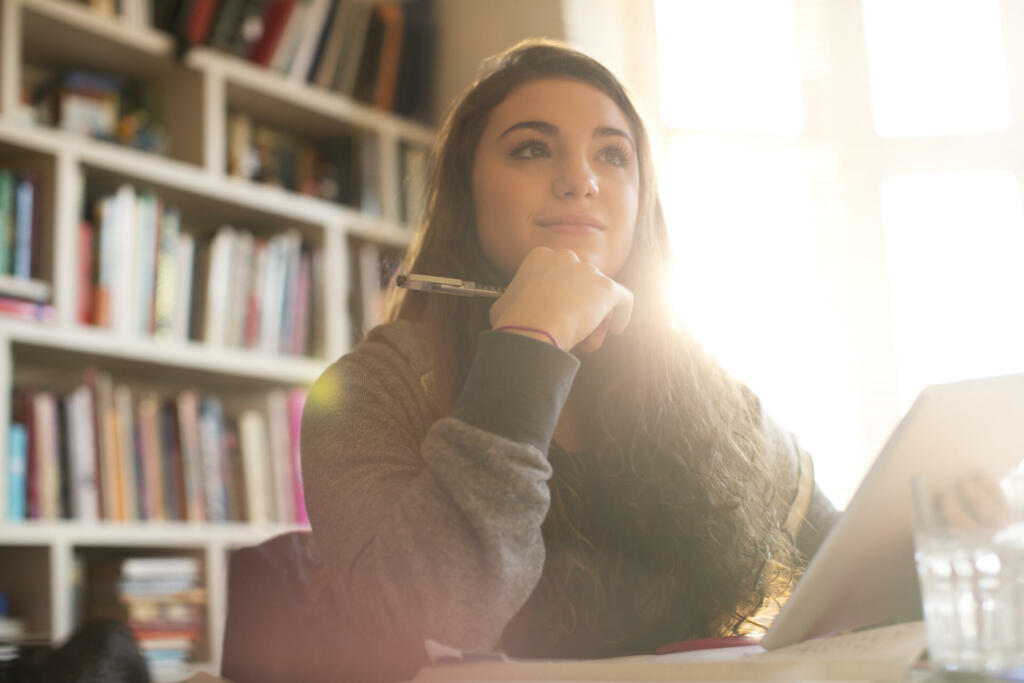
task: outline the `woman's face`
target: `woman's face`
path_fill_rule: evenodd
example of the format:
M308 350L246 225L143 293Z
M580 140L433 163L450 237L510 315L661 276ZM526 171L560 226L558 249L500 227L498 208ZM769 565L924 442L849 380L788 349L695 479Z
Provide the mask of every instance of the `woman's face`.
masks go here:
M636 149L630 124L613 100L599 90L580 81L554 78L531 81L516 88L492 111L475 151L472 179L478 238L488 262L510 279L527 253L537 246L572 249L582 261L591 263L612 278L621 270L629 255L638 214L639 178Z

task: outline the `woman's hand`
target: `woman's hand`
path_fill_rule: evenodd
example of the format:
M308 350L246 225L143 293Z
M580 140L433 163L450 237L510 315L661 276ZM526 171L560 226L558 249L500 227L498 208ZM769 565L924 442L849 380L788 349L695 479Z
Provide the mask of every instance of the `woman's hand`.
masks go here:
M493 328L512 326L535 328L550 333L563 349L591 352L601 348L607 333L620 334L628 325L632 312L633 294L613 279L606 276L595 266L581 262L573 250L536 247L528 253L505 292L490 308L490 321ZM549 342L545 335L521 330L511 330Z

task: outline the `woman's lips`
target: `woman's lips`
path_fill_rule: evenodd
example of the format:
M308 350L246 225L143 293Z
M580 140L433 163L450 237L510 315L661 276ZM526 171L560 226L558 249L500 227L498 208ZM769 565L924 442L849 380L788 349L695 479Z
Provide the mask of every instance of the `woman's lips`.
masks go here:
M570 235L587 235L604 231L603 223L591 216L581 215L563 215L536 221L539 226L550 231Z

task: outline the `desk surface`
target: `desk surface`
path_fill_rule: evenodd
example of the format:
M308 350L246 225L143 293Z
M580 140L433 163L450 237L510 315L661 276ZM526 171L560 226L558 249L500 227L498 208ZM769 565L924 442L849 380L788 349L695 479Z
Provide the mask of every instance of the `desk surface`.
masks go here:
M912 622L811 641L769 652L759 648L731 648L732 652L715 651L693 652L596 660L566 660L554 661L514 660L466 663L425 667L414 680L415 683L437 683L453 681L731 681L855 681L901 682L910 680L907 670L918 661L925 648L923 622ZM926 676L913 679L916 683L928 680Z

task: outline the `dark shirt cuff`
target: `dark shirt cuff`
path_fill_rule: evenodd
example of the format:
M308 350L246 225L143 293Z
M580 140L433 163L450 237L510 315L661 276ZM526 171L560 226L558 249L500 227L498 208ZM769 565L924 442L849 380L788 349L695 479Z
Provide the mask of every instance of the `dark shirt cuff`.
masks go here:
M562 408L580 364L576 357L549 344L521 335L504 332L485 331L481 333L475 357L460 395L452 412L452 416L474 426L514 441L530 443L546 454Z

